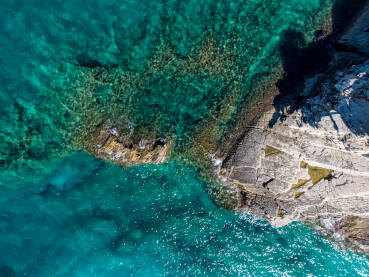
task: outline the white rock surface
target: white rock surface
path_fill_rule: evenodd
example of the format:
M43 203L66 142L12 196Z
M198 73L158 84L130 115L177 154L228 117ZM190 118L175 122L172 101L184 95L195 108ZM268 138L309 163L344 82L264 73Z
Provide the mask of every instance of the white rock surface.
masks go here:
M346 230L341 232L344 237L359 245L364 251L369 249L369 170L369 60L362 64L354 66L330 78L321 85L319 95L309 99L302 104L299 109L286 117L283 121L279 120L273 127L269 126L274 110L264 114L254 126L250 126L243 139L229 158L224 162L221 171L222 177L230 183L237 184L239 209L246 209L267 219L276 226L281 226L295 220L319 222L328 219L337 225L335 231ZM313 184L314 178L309 172L309 166L320 173L326 173L320 177L326 177ZM357 226L363 233L354 236L349 231ZM297 184L299 179L307 182L295 189L291 188L293 184ZM266 156L265 148L269 151L274 148L276 153ZM300 167L307 162L306 168ZM355 237L361 237L359 242Z

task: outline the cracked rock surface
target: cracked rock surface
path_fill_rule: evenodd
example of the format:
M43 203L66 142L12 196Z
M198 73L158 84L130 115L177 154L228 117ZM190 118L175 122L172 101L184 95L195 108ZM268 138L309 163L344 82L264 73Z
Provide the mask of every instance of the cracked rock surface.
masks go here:
M296 111L279 121L271 127L270 123L275 110L265 113L254 125L249 127L243 138L224 162L220 171L224 181L236 185L238 193L238 209L250 211L267 219L275 226L282 226L296 220L318 223L328 230L337 233L369 253L369 60L336 73L321 84L319 95L305 100Z

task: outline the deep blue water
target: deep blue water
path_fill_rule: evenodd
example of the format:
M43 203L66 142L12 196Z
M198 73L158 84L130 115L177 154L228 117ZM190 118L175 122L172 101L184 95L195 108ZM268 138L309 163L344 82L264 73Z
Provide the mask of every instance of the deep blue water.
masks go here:
M126 169L96 159L85 153L77 152L74 139L90 125L97 126L108 119L115 122L129 121L136 130L168 136L176 143L187 142L200 122L211 123L220 137L223 129L242 108L244 98L252 94L253 84L274 74L282 61L277 49L283 33L291 28L300 33L307 42L312 41L315 33L330 16L333 0L237 0L232 1L196 0L179 1L175 0L119 0L74 1L0 0L0 276L307 276L369 276L368 257L348 251L297 222L276 230L265 221L246 214L238 214L218 208L206 191L207 185L199 178L197 169L173 161L162 165L144 165Z

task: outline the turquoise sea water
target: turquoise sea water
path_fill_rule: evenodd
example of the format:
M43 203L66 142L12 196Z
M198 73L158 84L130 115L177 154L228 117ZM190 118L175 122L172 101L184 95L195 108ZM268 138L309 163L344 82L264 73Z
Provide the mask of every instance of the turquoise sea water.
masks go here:
M216 140L222 142L229 126L233 126L247 101L251 99L256 86L261 86L279 71L278 67L282 62L278 47L283 41L285 31L292 29L301 34L306 44L314 39L317 30L323 29L323 22L329 21L334 0L283 0L279 1L243 0L222 1L206 0L197 1L160 0L112 0L62 1L14 0L1 2L0 13L0 57L1 67L0 140L3 146L0 150L0 166L4 168L26 166L37 166L36 162L60 155L69 149L76 137L82 137L107 120L123 127L134 127L135 136L158 136L170 138L176 141L176 146L191 144L191 138L197 127L216 126Z
M86 153L76 152L76 139L108 119L119 126L127 124L140 134L169 137L185 150L197 128L207 124L217 126L217 140L221 140L254 93L253 89L278 72L282 59L279 50L286 31L291 29L302 35L301 47L314 40L317 32L328 22L337 0L235 0L231 1L197 0L142 0L51 1L28 0L0 1L0 276L296 276L307 275L344 276L369 276L369 263L367 257L344 250L334 243L296 222L278 230L254 216L219 209L206 191L208 187L191 166L171 162L161 165L147 165L126 169L95 159Z
M191 168L170 163L156 166L152 165L140 166L125 170L82 153L76 153L63 160L49 165L51 171L33 181L12 179L1 183L0 208L0 276L283 276L369 276L369 260L365 257L347 252L328 240L297 223L278 229L271 227L267 222L245 214L237 214L217 208L203 188L204 184L196 178L196 172Z

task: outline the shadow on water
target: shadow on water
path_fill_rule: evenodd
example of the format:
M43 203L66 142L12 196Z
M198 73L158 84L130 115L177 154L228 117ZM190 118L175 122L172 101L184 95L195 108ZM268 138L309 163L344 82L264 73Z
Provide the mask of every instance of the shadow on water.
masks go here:
M275 123L279 120L283 121L288 115L293 113L298 107L308 96L304 95L305 79L312 77L325 72L329 69L329 64L332 60L336 52L343 51L353 51L352 49L348 49L336 42L336 38L364 7L365 5L369 4L369 0L359 0L355 1L345 0L336 0L332 9L332 33L328 36L324 36L323 31L321 30L316 31L314 40L310 43L306 43L305 39L303 34L293 29L286 30L282 35L279 45L279 49L283 62L284 76L276 83L279 93L273 100L273 105L275 108L275 112L269 123L269 127L273 127ZM321 119L316 117L315 122L309 122L309 124L316 125ZM357 130L350 130L356 133Z

